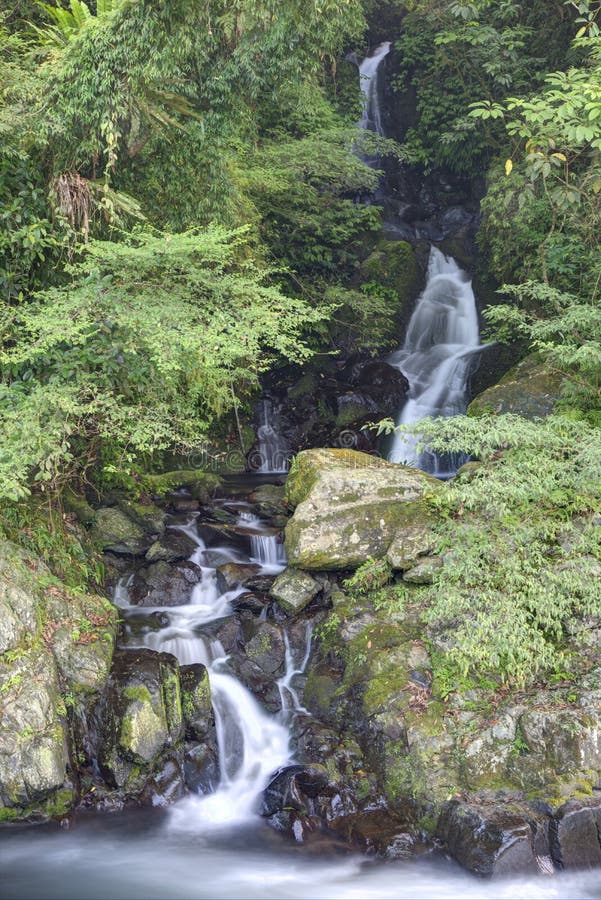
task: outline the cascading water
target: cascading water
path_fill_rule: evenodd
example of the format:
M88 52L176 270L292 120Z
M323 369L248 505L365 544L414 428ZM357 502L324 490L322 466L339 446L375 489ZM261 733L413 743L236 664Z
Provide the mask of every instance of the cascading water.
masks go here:
M259 517L247 512L243 512L238 516L237 525L239 529L248 533L250 539L251 553L251 562L261 565L265 574L274 575L282 571L286 564L284 545L279 541L277 533L267 528Z
M373 131L380 135L384 134L382 124L381 109L378 88L377 70L381 63L390 50L391 42L387 41L376 47L372 54L366 57L359 66L360 84L364 97L362 118L359 124L361 128Z
M207 795L190 797L175 806L171 816L172 827L188 831L192 828L244 822L254 815L256 802L272 774L290 761L289 732L286 722L264 712L248 690L227 671L227 657L221 644L198 632L202 627L232 613L232 601L245 591L240 587L224 592L220 590L215 566L228 561L259 563L264 574L275 574L284 568L285 558L275 533L269 533L262 520L248 512L242 512L237 519L237 530L249 533L252 556L250 560L228 546L208 548L197 532L196 519L175 527L194 540L197 546L189 559L201 569L201 578L193 589L189 604L173 607L139 607L130 605L128 591L130 579L122 578L115 590L115 602L126 611L150 615L159 611L169 621L157 631L149 631L143 637L141 645L157 651L171 653L184 665L203 663L209 674L219 750L220 782L216 792ZM294 692L289 683L301 670L296 667L283 676L289 695L294 698ZM129 646L141 646L134 640L127 641ZM283 702L283 712L289 707ZM300 708L296 701L292 708Z
M261 474L270 473L283 473L288 472L290 449L282 434L276 429L276 412L273 400L265 396L259 402L257 409L258 420L257 437L257 451L258 457L256 471Z
M473 367L475 356L482 348L480 343L476 305L470 279L451 257L446 257L437 247L431 247L426 286L418 301L408 327L403 347L389 358L390 364L401 370L410 383L409 397L399 416L397 424L412 424L426 417L446 417L461 414L466 410L468 379ZM396 434L389 455L389 461L409 463L442 478L452 476L465 458L441 457L430 451L419 453L416 448L419 439Z

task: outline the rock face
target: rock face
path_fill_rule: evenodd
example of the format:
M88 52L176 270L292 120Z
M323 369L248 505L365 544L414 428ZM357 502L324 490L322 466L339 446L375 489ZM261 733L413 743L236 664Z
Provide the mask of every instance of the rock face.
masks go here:
M177 660L168 654L145 650L133 651L117 651L102 712L102 733L100 739L98 761L104 777L112 786L132 792L140 792L164 761L166 751L182 751L184 732Z
M530 355L520 362L502 377L500 381L474 398L468 408L468 415L476 416L492 413L496 414L513 413L529 419L544 417L552 413L560 396L561 380L560 376L543 363L536 355Z
M89 710L99 695L108 677L115 634L115 614L109 602L99 597L71 593L53 577L43 563L9 542L0 543L0 819L40 818L67 813L76 800L76 779L71 770L70 757L77 751L67 720L68 712Z
M296 509L286 528L286 552L289 563L298 568L313 570L332 570L349 568L360 564L370 557L381 557L386 553L398 529L403 526L419 524L429 517L423 499L425 494L439 489L439 481L420 471L409 467L388 463L378 458L350 450L311 450L299 454L293 464L287 484L288 500Z

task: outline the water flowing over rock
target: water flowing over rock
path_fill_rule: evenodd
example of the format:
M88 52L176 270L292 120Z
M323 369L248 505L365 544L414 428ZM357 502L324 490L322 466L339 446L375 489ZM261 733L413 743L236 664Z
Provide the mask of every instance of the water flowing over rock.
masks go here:
M399 368L408 379L410 386L409 398L400 413L397 424L413 424L426 417L447 417L465 412L468 400L468 380L480 347L477 311L470 280L453 259L445 257L437 248L431 247L426 287L418 301L408 327L403 347L390 357L390 362ZM418 452L417 438L395 435L388 459L397 462L405 462L442 477L452 475L465 459L461 458L441 458L430 452Z

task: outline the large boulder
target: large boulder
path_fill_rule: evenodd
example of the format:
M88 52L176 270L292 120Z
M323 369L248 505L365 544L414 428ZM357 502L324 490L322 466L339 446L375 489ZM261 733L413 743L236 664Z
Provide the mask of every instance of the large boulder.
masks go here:
M117 507L104 507L97 510L95 523L91 531L91 537L100 549L118 554L141 555L147 551L152 542L152 537L138 524L131 519L127 514Z
M319 570L347 569L359 565L369 557L381 557L386 553L398 529L410 525L419 525L429 518L424 496L440 488L440 482L415 468L389 463L379 458L351 450L319 449L301 452L294 461L287 483L287 498L296 511L286 527L286 553L289 564L300 569Z
M82 750L77 726L97 699L108 677L116 627L116 612L105 598L71 592L53 576L43 562L8 541L0 544L0 819L41 818L64 815L73 805L77 796L69 762ZM67 725L67 714L74 710L70 729Z
M184 724L182 711L178 664L175 658L169 654L142 649L133 651L120 651L116 653L101 716L101 729L98 758L100 769L107 783L128 793L140 794L156 774L160 772L168 758L183 751Z
M468 415L476 416L494 413L499 414L512 413L530 419L546 417L552 413L560 397L561 387L561 377L536 355L530 355L520 362L504 375L498 383L487 389L474 398L468 408Z

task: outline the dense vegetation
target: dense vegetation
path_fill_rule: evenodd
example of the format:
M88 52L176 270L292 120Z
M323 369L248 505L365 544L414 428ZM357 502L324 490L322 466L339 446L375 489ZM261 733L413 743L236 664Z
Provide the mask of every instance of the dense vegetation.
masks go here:
M497 666L523 680L530 669L561 665L561 644L572 616L593 613L589 571L549 565L562 528L583 543L584 557L599 555L592 530L577 524L599 510L598 473L601 396L601 255L601 4L595 0L539 3L487 0L185 0L103 0L40 4L0 2L0 48L4 62L0 96L0 500L18 502L31 493L58 496L67 484L132 485L132 475L158 463L160 452L201 449L233 410L248 411L262 373L279 362L340 348L340 329L356 350L378 351L382 291L357 281L357 271L378 237L379 208L354 202L376 187L378 175L361 161L361 152L403 158L421 172L436 171L485 183L479 241L484 272L503 287L503 304L488 311L489 326L504 341L519 336L539 352L564 380L563 416L542 424L461 421L427 430L430 440L467 450L494 463L473 482L451 488L452 535L462 532L456 563L430 598L432 619L464 622L477 583L479 599L450 656L460 672ZM381 20L394 29L396 99L409 112L400 144L357 131L361 98L355 70L344 58L351 51L362 53ZM498 529L482 530L481 508L495 506ZM503 556L520 572L480 564ZM476 510L463 520L457 510Z

